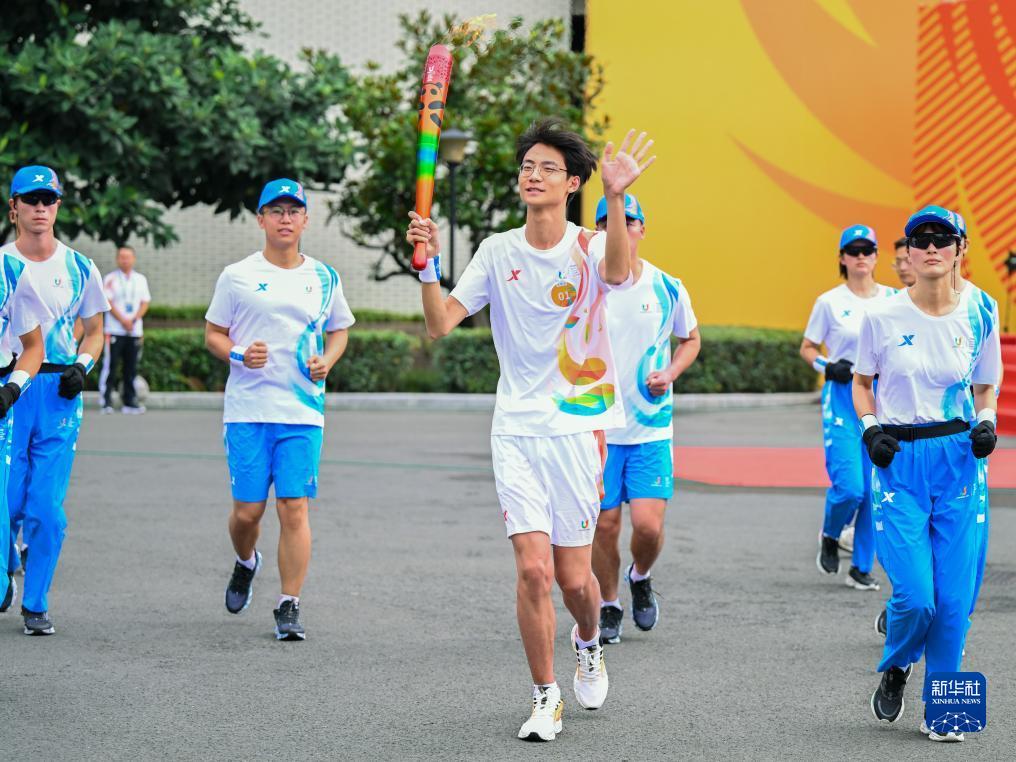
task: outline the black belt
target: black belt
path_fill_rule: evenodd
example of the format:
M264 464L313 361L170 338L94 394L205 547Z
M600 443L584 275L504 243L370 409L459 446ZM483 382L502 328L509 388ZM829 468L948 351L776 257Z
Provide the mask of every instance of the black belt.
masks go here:
M943 437L969 430L970 426L968 422L960 419L954 419L950 421L924 426L882 425L883 431L899 441L911 442L916 440Z
M39 373L61 373L72 366L69 364L58 364L45 362L40 365Z

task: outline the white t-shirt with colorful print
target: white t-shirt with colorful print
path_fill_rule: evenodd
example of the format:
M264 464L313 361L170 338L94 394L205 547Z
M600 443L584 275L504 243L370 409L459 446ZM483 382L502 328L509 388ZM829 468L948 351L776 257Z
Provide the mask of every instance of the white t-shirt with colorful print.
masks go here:
M659 396L652 395L647 384L648 375L669 367L671 359L670 336L685 339L698 326L688 293L680 281L643 260L642 274L631 288L608 294L608 326L618 370L619 383L627 417L626 427L605 432L608 444L630 445L672 438L672 388Z
M14 243L1 247L0 251L13 256L25 264L37 293L50 312L49 317L41 322L45 348L44 362L56 364L72 364L78 355L78 342L74 336L74 323L79 318L86 319L109 309L109 304L105 296L99 271L91 259L58 241L53 255L44 261L30 260L22 256ZM22 348L19 336L12 335L9 342L14 353L21 354Z
M12 363L11 337L17 338L30 332L47 321L52 321L52 314L37 292L31 277L31 273L21 260L5 252L0 255L2 263L2 277L0 277L0 366L5 367Z
M325 381L312 381L307 363L309 358L324 351L324 334L347 328L355 321L343 294L339 276L332 267L304 255L302 264L292 269L281 268L269 262L260 251L225 268L217 282L205 320L227 329L234 345L247 347L256 341L263 341L268 347L268 363L260 369L251 369L231 361L224 402L224 423L245 422L324 425Z
M887 298L896 294L897 290L878 283L875 297L863 298L853 293L846 284L841 284L819 296L814 305L803 336L809 341L826 346L829 361L834 362L844 359L856 364L857 344L862 318L868 310L878 308Z
M492 425L492 435L555 436L620 427L625 424L624 405L617 391L616 370L606 323L605 296L610 289L629 287L631 280L614 288L600 278L598 267L605 254L606 234L596 234L569 223L561 241L550 250L537 250L526 241L524 227L491 236L482 242L451 294L472 315L490 303L491 327L501 370Z

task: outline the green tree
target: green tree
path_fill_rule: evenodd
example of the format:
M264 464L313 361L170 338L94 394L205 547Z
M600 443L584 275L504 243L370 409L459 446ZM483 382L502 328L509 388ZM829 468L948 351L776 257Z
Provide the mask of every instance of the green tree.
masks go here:
M133 236L163 247L177 238L163 218L166 208L207 204L234 217L253 205L262 184L271 177L296 176L311 188L340 181L352 152L347 122L335 105L344 99L351 80L337 57L307 50L299 71L266 54L246 51L242 42L257 30L254 21L240 9L237 0L39 0L33 3L7 3L0 15L0 173L4 184L18 166L34 163L53 165L64 181L66 194L58 225L60 236L72 237L83 234L118 244ZM0 242L10 237L10 226L0 224Z
M403 33L398 44L403 63L392 73L382 73L378 64L370 64L351 89L342 109L358 137L352 171L331 208L344 234L358 244L381 252L372 269L376 281L410 273L411 251L404 239L408 213L415 205L418 88L423 65L430 45L443 41L451 43L455 61L443 129L456 128L472 134L474 150L457 171L457 223L474 245L494 231L523 224L525 213L516 191L515 141L519 133L539 117L558 116L577 128L585 124L585 136L594 141L606 129L606 120L586 121L586 116L603 86L603 70L590 56L570 51L563 20L541 20L526 30L518 17L481 44L468 45L466 31L452 31L454 20L449 15L439 22L426 13L417 17L399 16ZM447 211L449 187L439 176L435 192L435 217ZM450 273L444 273L443 285L451 286Z

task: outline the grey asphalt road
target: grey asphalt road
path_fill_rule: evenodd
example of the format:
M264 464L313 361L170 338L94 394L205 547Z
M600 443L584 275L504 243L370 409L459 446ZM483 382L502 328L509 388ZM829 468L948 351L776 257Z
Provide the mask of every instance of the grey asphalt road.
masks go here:
M1016 502L1009 493L995 496L988 576L967 645L966 667L989 676L989 729L950 752L919 736L919 667L903 721L892 727L876 725L867 709L882 645L872 626L886 593L860 593L816 572L814 558L822 504L819 491L717 489L683 483L668 515L666 549L653 574L664 614L656 631L640 634L629 622L622 645L608 647L611 694L600 712L581 711L571 695L570 619L559 604L557 674L566 702L564 731L552 745L528 745L513 736L528 713L530 681L514 618L514 569L490 476L489 416L465 413L333 413L328 418L318 501L313 512L314 557L303 597L306 643L275 643L271 633L275 594L277 521L267 513L261 546L267 561L251 609L239 617L226 614L221 597L233 560L224 524L230 504L218 414L207 412L153 412L141 418L87 412L68 501L69 529L50 604L58 634L49 638L25 638L12 611L0 617L0 757L51 760L372 759L926 759L952 753L971 759L1010 759L1016 731L1012 634L1016 629ZM685 415L678 420L678 439L686 443L812 445L820 439L817 408Z

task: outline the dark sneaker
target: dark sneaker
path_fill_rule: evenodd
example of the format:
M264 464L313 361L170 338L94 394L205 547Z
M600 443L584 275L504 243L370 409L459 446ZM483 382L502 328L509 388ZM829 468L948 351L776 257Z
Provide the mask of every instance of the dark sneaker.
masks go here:
M12 574L8 574L8 588L2 602L0 602L0 613L6 612L10 607L17 592L17 585Z
M878 720L893 723L899 720L905 708L904 691L907 681L913 669L913 665L909 665L906 670L893 666L884 672L879 686L872 695L870 704L873 715Z
M291 600L284 600L277 609L273 611L276 623L275 634L277 640L305 640L305 631L299 620L299 604Z
M621 642L621 638L623 627L623 609L617 607L612 605L601 606L599 628L600 626L600 644L617 644Z
M28 545L22 545L19 553L20 557L20 567L22 574L27 567L28 549Z
M238 561L235 562L234 569L225 593L225 606L230 613L239 614L248 608L253 598L253 581L262 564L262 555L255 549L255 567L252 571Z
M819 550L816 561L817 566L820 572L831 575L838 574L840 565L838 539L822 535L820 539Z
M876 591L880 590L880 586L876 579L869 573L861 572L857 567L852 565L845 580L847 586L860 590L871 590Z
M875 631L884 638L887 637L887 609L883 608L877 618L875 624Z
M633 569L633 564L626 569L625 578L629 585L632 598L632 613L634 622L639 629L645 631L650 631L656 626L659 616L659 607L656 597L653 592L650 578L638 581L632 581L630 576Z
M24 634L29 635L50 635L55 633L55 629L47 612L33 612L22 607L21 611L24 621Z

